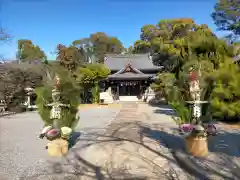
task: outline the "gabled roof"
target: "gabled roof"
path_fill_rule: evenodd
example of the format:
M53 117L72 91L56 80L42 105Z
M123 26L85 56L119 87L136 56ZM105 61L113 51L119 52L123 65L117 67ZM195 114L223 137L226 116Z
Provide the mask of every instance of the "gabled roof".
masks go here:
M133 65L129 62L128 64L117 72L116 71L115 75L120 74L127 73L131 72L129 73L141 74L145 74L143 73L139 70L131 66Z
M111 54L107 54L105 57L104 64L111 70L120 70L126 66L129 62L133 65L131 66L139 70L156 70L161 69L161 67L155 66L153 63L149 54L131 54L121 55Z
M154 75L149 74L145 74L139 70L133 67L131 63L128 63L125 67L121 69L117 72L113 74L108 76L108 79L133 79L131 80L136 79L147 79L152 77Z

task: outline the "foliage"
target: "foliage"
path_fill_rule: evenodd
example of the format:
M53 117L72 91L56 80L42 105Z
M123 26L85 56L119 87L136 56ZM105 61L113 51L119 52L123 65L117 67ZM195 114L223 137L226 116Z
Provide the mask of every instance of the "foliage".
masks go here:
M45 53L42 51L38 45L34 45L31 40L21 39L19 40L18 41L18 51L17 55L19 59L23 62L31 62L37 60L41 60L39 61L45 62L47 58L46 57Z
M142 49L140 53L145 52L146 49L153 54L153 63L156 65L160 65L165 67L165 72L160 73L157 78L157 81L151 86L162 94L185 121L188 117L189 113L185 110L189 107L184 101L192 101L189 90L189 73L192 68L201 72L200 79L200 84L202 91L203 89L202 96L203 100L211 100L213 94L214 80L214 74L218 74L220 65L228 59L232 58L234 54L234 46L228 44L223 40L217 38L206 25L196 25L192 19L183 18L181 19L161 20L156 26L150 25L143 26L140 40L136 41L134 47L135 51ZM210 108L211 104L206 104L203 108L203 115L208 115L210 111L218 109L214 108Z
M25 93L24 89L27 87L33 87L31 88L37 87L42 85L44 66L41 64L38 65L34 64L16 64L10 63L8 64L4 64L0 65L0 92L5 100L7 102L8 106L17 106L25 100Z
M137 40L134 44L134 48L132 50L133 53L148 53L150 51L151 45L150 43L142 40Z
M77 67L89 62L93 63L98 62L102 63L104 61L104 57L106 53L119 53L123 52L124 48L121 42L115 37L111 37L102 32L98 32L94 34L89 35L91 36L90 37L74 40L70 46L68 47L61 44L58 45L56 50L57 58L61 65L65 67L72 72L76 70L78 68Z
M84 84L89 84L94 85L95 82L105 78L109 75L110 71L107 67L102 64L96 63L94 64L88 64L84 66L80 67L77 69L75 74L76 76L76 80L79 84L83 85Z
M158 75L156 81L151 86L155 91L159 93L160 96L161 94L161 96L166 98L166 100L171 100L169 99L174 97L172 96L168 96L170 95L170 91L172 91L172 89L176 82L176 78L175 78L174 74L170 73L161 73L159 74Z
M85 38L78 40L73 41L73 43L72 44L83 52L84 52L87 63L89 61L89 57L93 62L103 63L104 59L105 54L110 53L118 54L123 52L125 50L121 42L118 38L109 36L106 34L102 32L96 32L98 33L91 34L90 37Z
M99 103L100 99L100 88L98 83L95 83L93 87L91 88L92 96L93 99L92 100L93 103Z
M215 23L219 28L219 30L222 30L227 31L233 33L228 36L234 40L235 38L239 38L240 34L240 4L239 0L218 0L215 6L214 11L212 14L213 19L215 22Z
M240 116L240 93L239 89L240 85L240 72L239 67L231 62L231 58L225 61L225 62L221 64L219 69L214 75L215 85L213 91L212 99L211 103L214 110L214 115L219 117L223 117L236 118Z
M59 61L61 65L71 71L75 70L79 65L83 63L84 59L83 54L83 52L82 52L74 46L71 46L67 47L61 44L60 43L57 47L57 60Z
M169 103L173 109L174 109L178 116L178 118L172 118L174 119L176 123L181 124L188 124L192 123L192 114L191 107L190 109L187 105L186 107L186 102L182 101L177 101Z
M67 126L73 128L74 128L79 120L79 119L80 118L76 117L78 111L79 101L80 103L79 95L80 93L70 73L66 72L67 71L62 68L58 68L60 69L54 71L56 72L51 76L52 78L45 82L44 86L40 87L36 89L37 97L37 104L39 113L42 119L46 125L48 125L52 124L52 120L50 118L50 110L52 109L46 106L47 104L52 102L52 92L53 86L55 81L54 80L55 75L54 74L58 74L61 80L60 93L61 91L61 103L66 104L70 104L70 108L64 108L63 107L61 117L62 115L62 126Z
M100 80L104 79L110 74L110 70L102 64L98 63L94 63L96 64L88 64L77 69L74 75L76 78L76 82L82 87L83 91L84 101L87 101L87 97L89 89L91 89L92 97L92 102L97 103L99 102L99 98L100 88L99 86Z

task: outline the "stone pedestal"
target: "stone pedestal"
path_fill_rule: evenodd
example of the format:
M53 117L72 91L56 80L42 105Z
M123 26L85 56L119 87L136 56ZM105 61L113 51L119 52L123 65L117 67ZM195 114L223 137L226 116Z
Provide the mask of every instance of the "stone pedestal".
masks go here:
M63 155L67 154L68 150L68 142L66 140L60 139L55 139L57 140L50 141L47 145L48 154L51 156L65 156Z
M208 154L208 148L207 137L198 138L198 137L189 136L187 137L186 138L186 148L188 152L189 153L195 156L200 157L204 156Z

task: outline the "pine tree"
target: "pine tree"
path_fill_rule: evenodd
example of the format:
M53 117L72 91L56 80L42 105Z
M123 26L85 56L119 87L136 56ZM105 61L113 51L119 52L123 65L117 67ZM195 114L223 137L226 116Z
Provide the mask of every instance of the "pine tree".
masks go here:
M221 64L219 70L215 72L215 76L214 77L215 81L215 85L213 91L212 99L211 103L214 111L214 115L218 117L223 117L226 119L224 120L230 119L234 119L238 117L240 117L240 89L239 91L240 85L240 72L239 67L235 64L232 63L231 59L228 60Z

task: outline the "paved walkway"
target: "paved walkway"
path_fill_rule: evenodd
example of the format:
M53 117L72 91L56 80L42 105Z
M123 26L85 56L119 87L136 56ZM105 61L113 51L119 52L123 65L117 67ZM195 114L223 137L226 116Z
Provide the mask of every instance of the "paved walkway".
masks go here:
M106 108L103 109L99 108L81 112L80 128L87 133L81 136L78 142L66 157L62 158L51 158L47 157L44 161L36 165L32 162L36 161L36 152L41 158L47 154L43 149L45 142L37 142L33 134L39 127L34 120L39 116L13 116L3 126L4 139L0 139L0 143L4 142L4 150L0 149L0 161L6 153L10 153L7 157L9 161L0 162L0 178L3 173L3 180L12 180L11 175L17 176L20 172L24 172L23 180L45 180L52 179L63 180L68 179L75 180L96 180L124 178L133 179L155 180L172 178L184 180L193 179L219 179L240 179L239 173L240 171L238 152L236 144L239 144L239 131L233 132L235 139L229 140L228 136L230 132L225 132L215 138L210 139L211 146L217 147L221 139L226 138L224 142L228 144L227 149L219 154L219 148L215 148L215 152L210 152L209 156L205 158L195 158L184 153L184 143L182 138L176 134L176 125L171 116L175 116L174 112L167 106L150 106L144 103L123 103L120 111ZM26 172L18 164L32 163L34 167ZM24 149L23 157L18 158L18 150L13 150L13 144L17 144L18 148ZM22 146L31 144L34 150ZM12 139L9 147L7 139ZM232 140L234 143L227 143ZM24 143L27 139L30 141ZM179 163L182 164L180 169ZM191 169L187 169L190 165Z
M104 132L99 133L95 132L86 134L79 140L89 142L83 146L77 144L65 158L60 160L46 164L45 169L45 175L38 176L38 178L45 179L47 175L59 179L63 179L65 178L89 180L98 179L127 179L166 179L177 174L181 174L185 180L184 173L180 173L177 171L181 171L168 148L164 146L164 142L160 142L159 138L151 137L151 133L155 130L151 128L148 121L151 121L145 113L141 111L143 106L135 103L122 103L122 108L116 117ZM93 140L93 136L98 136L98 138ZM149 106L145 104L146 109Z
M19 179L19 177L23 177L22 180L26 180L25 176L30 176L37 173L42 170L40 169L45 166L46 161L50 161L45 147L48 141L37 138L43 126L43 123L38 113L36 112L27 112L18 114L0 117L0 180L12 180ZM80 115L80 121L76 128L78 130L86 132L100 132L104 131L105 127L114 119L120 108L101 108L97 107L95 108L91 108L88 110L84 109L79 111Z

